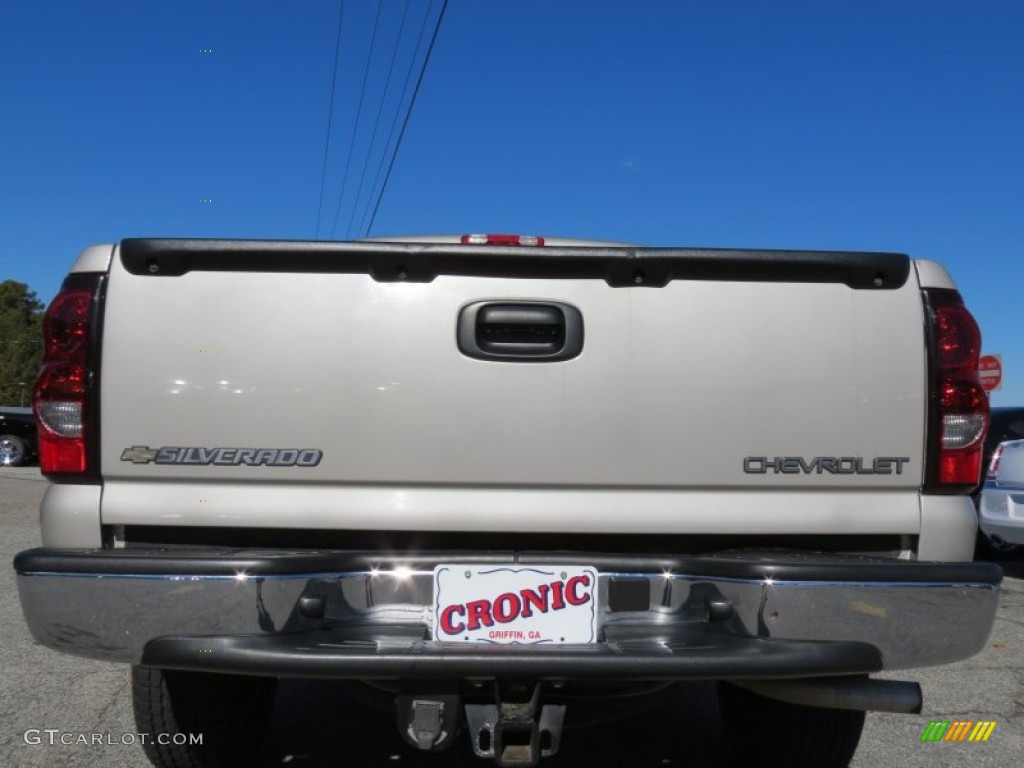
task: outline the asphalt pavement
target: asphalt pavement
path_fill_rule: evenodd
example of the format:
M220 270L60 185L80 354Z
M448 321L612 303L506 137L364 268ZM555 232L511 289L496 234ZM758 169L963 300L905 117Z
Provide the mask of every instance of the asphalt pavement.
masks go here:
M140 768L148 764L135 736L127 667L65 656L36 645L29 634L21 615L11 563L15 552L38 545L37 509L46 485L36 467L0 470L0 541L3 561L0 576L0 766ZM919 680L924 688L924 712L919 715L870 714L853 767L890 766L932 768L959 766L1004 768L1022 764L1024 741L1024 561L1003 562L1006 577L996 626L984 652L960 664L888 675L895 679ZM350 696L343 687L319 681L293 680L281 684L258 767L319 768L482 766L493 764L475 759L465 738L454 751L440 756L422 756L403 746L391 717ZM684 766L699 768L722 765L727 746L718 719L714 686L707 684L687 685L655 710L609 725L565 731L560 755L541 763L549 768ZM921 742L922 732L934 721L996 721L988 742Z

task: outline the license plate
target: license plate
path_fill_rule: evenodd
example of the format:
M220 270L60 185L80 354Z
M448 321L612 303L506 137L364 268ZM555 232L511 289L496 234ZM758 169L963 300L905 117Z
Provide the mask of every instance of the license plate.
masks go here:
M434 623L433 638L438 641L502 644L541 644L592 643L596 641L597 615L597 572L593 567L527 566L493 566L439 565L434 570Z

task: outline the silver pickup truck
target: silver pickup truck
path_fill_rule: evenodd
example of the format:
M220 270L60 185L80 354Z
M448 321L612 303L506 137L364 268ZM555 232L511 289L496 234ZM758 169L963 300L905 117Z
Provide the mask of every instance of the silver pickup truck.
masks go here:
M249 765L254 732L264 728L279 677L333 678L394 709L400 735L415 749L436 753L467 737L475 753L505 766L530 766L556 751L580 712L608 714L684 680L716 680L738 764L844 766L856 750L866 710L919 712L922 698L917 683L870 677L872 673L949 663L979 652L994 621L1001 571L972 559L977 517L969 495L978 479L989 405L978 379L979 330L943 267L899 254L647 248L620 244L489 235L342 242L134 239L84 250L46 314L46 354L34 395L42 470L51 480L41 508L42 544L14 560L24 613L35 639L54 650L131 665L139 732L201 734L202 739L144 745L154 765Z

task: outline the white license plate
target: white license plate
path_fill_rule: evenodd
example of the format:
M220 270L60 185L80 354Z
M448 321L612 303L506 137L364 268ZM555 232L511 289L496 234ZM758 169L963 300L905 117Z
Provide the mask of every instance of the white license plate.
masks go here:
M498 566L438 565L434 570L434 640L449 642L479 642L497 644L543 644L592 643L596 641L597 617L597 572L593 567L539 566Z

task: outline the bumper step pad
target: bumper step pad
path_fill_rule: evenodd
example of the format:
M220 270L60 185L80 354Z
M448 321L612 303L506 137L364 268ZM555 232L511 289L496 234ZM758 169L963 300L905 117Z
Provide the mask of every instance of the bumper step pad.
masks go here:
M624 629L609 634L607 641L590 645L538 646L440 643L423 639L422 627L395 628L387 635L358 636L351 628L268 636L163 637L149 642L145 649L141 664L152 667L242 674L320 678L435 679L468 678L509 678L554 679L564 678L645 679L745 679L860 674L882 670L880 651L867 643L782 640L737 636L710 631L699 626L673 628L652 639L649 627L632 637Z

